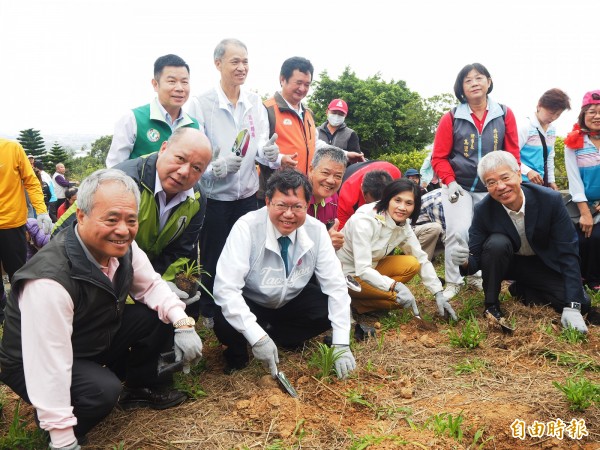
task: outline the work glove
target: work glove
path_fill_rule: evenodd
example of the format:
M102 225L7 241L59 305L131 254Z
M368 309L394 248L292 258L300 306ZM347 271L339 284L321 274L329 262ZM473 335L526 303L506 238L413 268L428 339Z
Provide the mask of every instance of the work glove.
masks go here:
M218 178L223 178L229 174L235 173L239 171L243 160L243 156L238 156L233 153L229 153L223 158L218 158L212 162L212 168L214 176Z
M449 302L447 298L443 295L443 291L440 291L435 294L435 299L438 309L438 313L442 318L446 317L447 312L453 320L457 321L458 319L456 314Z
M334 355L339 355L334 364L336 373L339 379L344 379L356 368L356 364L355 359L348 345L339 345L333 344L334 351Z
M196 365L200 360L202 356L202 342L199 336L196 332L194 328L179 328L175 330L174 342L175 360L177 362L183 359L184 363L183 368L183 373L188 374L192 365Z
M565 307L562 312L561 321L564 328L571 327L583 333L587 333L588 330L580 311L574 308Z
M48 213L37 214L37 223L40 230L41 230L47 235L51 232L53 225L52 221Z
M464 191L462 187L455 181L453 181L449 183L448 188L448 198L450 202L450 203L454 203L459 200L459 195L462 196L464 195Z
M173 292L180 298L178 299L184 300L188 299L189 295L184 291L183 291L178 288L177 288L176 284L170 281L166 281L167 284L171 290Z
M49 445L49 449L52 450L80 450L81 448L76 438L75 441L72 443L66 446L62 447L58 447L54 446L51 442Z
M457 234L456 239L456 246L452 249L451 254L451 259L452 263L458 266L462 266L468 262L469 254L469 248L467 244L461 236Z
M414 316L419 316L420 314L418 308L416 304L416 299L408 288L401 282L397 282L394 288L396 295L396 302L404 308L412 308Z
M277 161L279 153L279 148L276 142L278 136L275 132L272 137L267 142L263 147L263 152L264 156L269 162L273 162Z
M252 351L255 358L262 362L263 366L270 371L273 378L276 378L278 373L277 364L279 363L277 347L272 339L267 335L265 335L252 346Z

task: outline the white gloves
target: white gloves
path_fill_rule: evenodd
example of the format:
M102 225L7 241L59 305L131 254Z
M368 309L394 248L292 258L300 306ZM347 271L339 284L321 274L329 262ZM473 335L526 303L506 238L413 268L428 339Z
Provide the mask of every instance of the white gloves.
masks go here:
M583 333L587 333L588 330L580 311L574 308L565 307L562 312L561 321L564 328L571 327Z
M179 361L183 359L184 363L183 369L183 373L188 374L192 365L196 365L200 360L202 356L202 342L199 336L196 332L194 328L179 328L175 330L174 343L175 361Z
M223 178L229 174L235 173L239 171L243 160L243 156L238 156L233 153L229 153L223 158L218 158L212 162L212 170L215 177L219 178Z
M269 370L273 378L277 377L278 370L276 365L279 363L277 346L271 338L267 335L265 335L251 347L254 357L262 362L263 366Z
M180 290L173 282L168 281L167 284L172 291L187 305L197 302L200 299L201 293L199 289L194 296L190 298L188 294L184 291Z
M334 354L340 355L337 359L334 364L337 375L339 379L344 379L356 368L356 364L355 359L348 345L338 345L334 344L333 347L335 349Z
M418 308L416 304L416 300L414 296L408 288L401 282L397 282L394 288L396 295L396 302L404 308L412 308L413 312L416 317L420 315Z
M453 320L457 321L458 319L456 314L449 302L447 298L443 295L443 291L435 293L435 300L437 305L438 313L442 318L446 317L447 312Z
M458 266L462 266L468 262L469 254L469 248L467 244L461 236L457 234L456 239L457 245L453 249L451 253L451 259L452 263Z
M277 161L279 153L279 148L275 141L276 141L278 137L277 133L274 133L272 137L267 142L263 147L263 154L267 161L272 162Z
M448 198L451 203L455 203L459 199L459 195L462 196L464 195L464 191L462 187L455 181L453 181L449 183L448 188Z
M49 445L49 449L52 450L80 450L81 448L76 438L74 442L66 446L62 447L58 447L54 446L51 442Z
M52 221L48 213L37 214L37 223L39 228L47 235L51 232L53 225Z

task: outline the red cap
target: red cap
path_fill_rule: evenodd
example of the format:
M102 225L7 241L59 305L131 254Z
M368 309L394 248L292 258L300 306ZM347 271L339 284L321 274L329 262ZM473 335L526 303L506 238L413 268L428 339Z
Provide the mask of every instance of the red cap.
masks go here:
M593 90L595 91L590 91L585 94L583 98L582 107L582 108L588 105L593 104L600 104L600 90Z
M341 99L335 99L330 102L330 103L328 107L328 110L333 111L340 111L347 115L348 111L348 107L345 101Z

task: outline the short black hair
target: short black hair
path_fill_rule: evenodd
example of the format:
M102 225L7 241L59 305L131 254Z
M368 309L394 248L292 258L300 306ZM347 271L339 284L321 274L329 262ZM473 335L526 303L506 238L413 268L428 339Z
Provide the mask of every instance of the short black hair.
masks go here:
M38 161L40 160L34 162L34 167L40 170L42 170L44 169L42 161Z
M367 194L371 196L374 200L380 200L383 194L383 190L387 184L393 181L392 176L387 172L383 170L375 170L368 172L364 175L361 187L362 193L363 191L363 196Z
M490 86L487 92L487 94L491 93L493 89L493 82L490 74L486 67L479 63L472 63L464 66L458 74L454 86L454 90L456 98L462 103L466 103L466 98L464 93L463 84L464 78L473 70L475 70L490 80Z
M185 67L189 75L190 70L188 64L180 57L176 55L172 54L168 54L158 58L154 64L154 76L155 80L159 80L161 75L164 68L168 66L177 67Z
M402 178L395 180L385 186L381 199L377 202L376 207L377 212L381 213L382 212L387 211L391 199L400 193L409 191L413 193L414 197L414 209L410 217L411 223L415 223L420 214L421 206L421 196L419 186L407 178Z
M312 63L306 58L296 56L286 59L282 65L280 74L287 82L293 74L294 70L298 70L303 73L310 73L312 82L314 70Z
M301 187L304 189L304 193L307 204L310 200L312 195L312 187L307 177L303 174L291 168L286 168L275 171L268 180L265 192L265 197L271 201L276 191L287 194L290 189L297 195L297 189Z

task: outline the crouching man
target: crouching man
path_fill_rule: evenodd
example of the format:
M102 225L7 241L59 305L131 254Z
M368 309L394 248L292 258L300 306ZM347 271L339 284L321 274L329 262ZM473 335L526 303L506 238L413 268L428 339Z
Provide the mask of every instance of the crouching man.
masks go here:
M290 169L276 171L269 179L265 193L267 206L243 216L234 225L218 261L214 289L215 300L220 309L215 317L214 330L221 343L225 344L226 373L245 367L249 360L247 345L251 345L254 356L268 368L272 376L277 376L278 345L288 348L296 348L309 339L333 328L332 343L341 354L335 365L338 377L344 378L357 366L349 347L350 317L350 300L340 262L337 258L325 226L316 219L307 216L307 208L312 192L311 185L305 175ZM320 287L309 282L314 273Z
M532 183L522 184L519 166L513 155L503 151L494 151L481 158L478 167L478 174L489 193L475 208L472 225L469 230L468 248L464 238L459 238L459 244L451 255L452 262L460 267L461 275L472 274L481 269L485 299L485 317L506 327L505 317L500 308L499 297L502 280L514 280L509 289L512 296L519 298L527 305L551 305L561 316L563 326L572 327L582 332L588 332L583 316L590 311L590 299L584 293L580 272L576 231L563 203L560 193Z
M123 407L145 406L162 409L181 404L186 395L171 388L172 377L158 377L157 366L160 353L175 347L176 360L183 360L184 370L201 358L202 343L185 311L185 305L153 269L150 262L134 241L138 228L139 191L135 182L120 170L106 169L95 172L82 182L78 195L77 221L64 229L29 261L12 279L12 289L6 310L6 319L0 353L1 380L26 401L35 406L40 427L50 433L52 449L78 449L88 431L109 414L120 398ZM128 294L136 301L126 305Z

